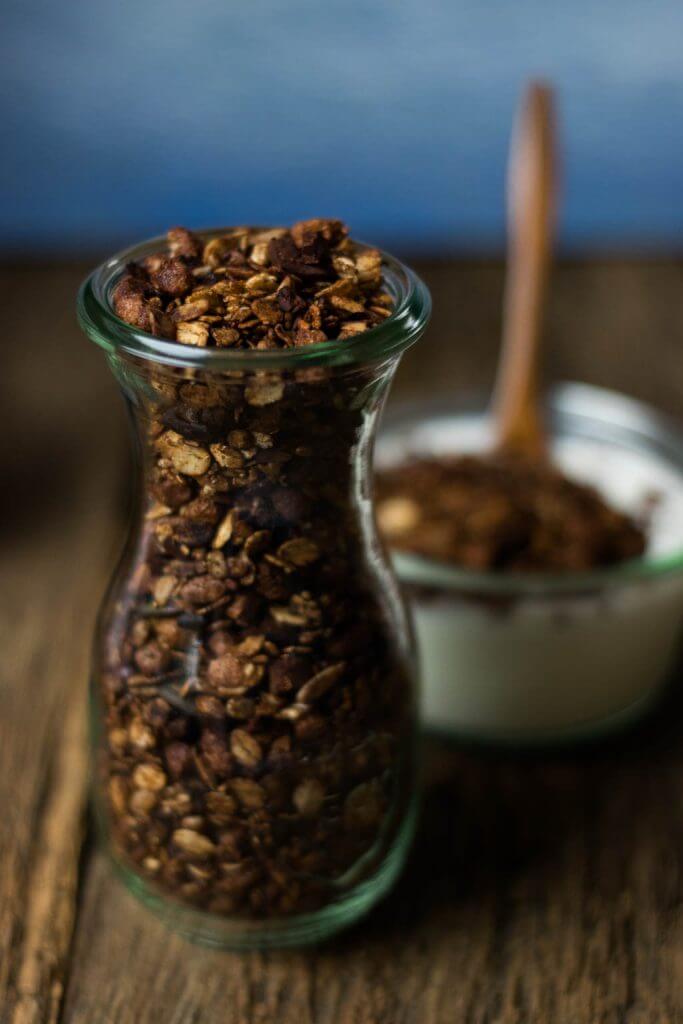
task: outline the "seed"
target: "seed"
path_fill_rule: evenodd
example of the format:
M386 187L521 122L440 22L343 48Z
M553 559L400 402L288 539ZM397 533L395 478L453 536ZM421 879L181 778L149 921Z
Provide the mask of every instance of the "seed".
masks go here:
M156 604L163 607L169 599L175 588L177 581L173 576L160 576L154 585L153 592L153 596Z
M278 279L274 275L264 272L253 276L245 281L245 286L246 290L253 295L265 295L274 290L278 284Z
M216 851L216 846L209 838L195 831L185 828L181 828L174 831L172 835L172 841L179 850L188 856L203 859L212 856Z
M250 657L257 655L263 647L265 638L263 635L252 635L247 637L238 645L238 649L241 656Z
M305 616L287 607L277 606L273 605L270 609L270 613L275 622L281 625L297 626L301 627L306 625L306 620Z
M115 728L110 731L108 736L109 746L113 754L120 756L124 754L128 739L128 734L127 730L120 728Z
M132 746L139 750L148 750L153 749L156 743L155 737L153 731L141 721L138 719L133 719L128 728L128 738Z
M262 787L253 780L245 778L236 778L231 781L230 785L233 792L242 806L249 810L257 809L263 806L265 798L265 793Z
M248 768L256 768L262 759L262 750L260 745L257 740L247 732L241 729L235 729L231 734L231 738L230 747L233 754L240 764Z
M297 694L297 702L308 703L316 700L323 696L343 675L345 668L345 664L341 662L323 669L307 681L300 689Z
M180 823L182 827L198 832L203 828L205 823L203 817L200 815L187 815L182 818Z
M162 769L153 764L144 763L137 766L133 774L133 780L134 786L138 789L148 789L154 791L159 791L165 787L167 781L166 776Z
M292 799L297 810L305 817L311 817L316 815L322 807L325 795L325 790L323 786L317 779L312 778L305 780L298 785L294 792Z
M137 789L132 794L129 801L129 808L132 814L141 817L147 817L157 802L157 794L151 790L147 789Z
M309 565L320 558L320 551L317 545L309 539L302 537L289 540L282 544L278 550L278 554L284 561L289 562L298 567Z
M125 779L120 775L113 775L110 780L108 787L109 799L113 809L117 815L122 815L126 813L128 794L128 787Z
M189 301L176 308L172 315L174 320L178 323L185 321L190 321L194 320L208 312L210 305L208 299L204 298L200 298L195 301ZM179 328L177 331L177 340L181 341L184 340L183 331ZM190 340L185 343L192 344L201 344L201 342ZM208 341L208 334L204 344ZM188 336L192 339L192 333Z
M235 799L229 794L221 792L208 792L205 798L205 805L207 813L213 821L219 824L228 821L233 817L237 810L237 804Z
M160 804L160 812L163 816L170 817L170 816L181 817L187 813L191 807L191 796L185 791L174 787L170 795L163 798Z
M225 516L219 525L213 538L212 545L213 549L220 549L230 540L233 530L233 513L231 509Z
M346 799L344 807L344 820L348 830L365 830L373 828L381 818L383 807L380 785L374 780L359 785L350 792Z

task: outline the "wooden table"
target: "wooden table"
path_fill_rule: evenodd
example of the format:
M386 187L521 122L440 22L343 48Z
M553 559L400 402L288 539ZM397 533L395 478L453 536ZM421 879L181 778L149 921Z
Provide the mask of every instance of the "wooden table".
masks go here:
M306 952L242 955L207 952L169 933L113 879L87 821L84 694L93 617L122 532L126 470L123 411L104 360L79 334L73 317L73 296L83 267L50 267L3 271L3 374L2 530L0 780L0 1019L3 1024L205 1024L457 1024L461 1022L579 1024L683 1021L683 703L676 695L637 733L594 749L559 755L516 756L428 747L426 804L414 854L396 890L368 919L332 943ZM683 410L683 264L673 262L595 262L564 264L555 275L549 327L553 376L577 377L627 390L679 415ZM490 386L498 330L502 269L493 262L422 266L437 303L429 338L405 359L395 393Z

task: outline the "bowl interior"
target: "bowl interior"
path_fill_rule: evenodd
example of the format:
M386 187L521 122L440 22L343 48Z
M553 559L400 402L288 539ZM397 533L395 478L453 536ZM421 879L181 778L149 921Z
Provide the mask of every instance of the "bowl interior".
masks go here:
M392 552L396 568L404 582L498 592L591 589L683 570L683 434L679 427L651 408L617 393L581 384L563 384L548 395L547 410L554 460L568 476L596 487L612 505L639 517L648 514L648 547L644 557L612 567L579 574L509 573L474 572L403 552ZM376 449L377 469L397 464L411 457L484 452L493 443L485 399L475 396L447 402L414 403L390 409L383 422Z

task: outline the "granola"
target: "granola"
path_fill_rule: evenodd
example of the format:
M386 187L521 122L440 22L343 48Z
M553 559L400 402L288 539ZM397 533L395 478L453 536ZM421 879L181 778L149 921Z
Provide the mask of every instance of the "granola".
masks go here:
M291 229L261 230L239 227L204 242L182 227L169 230L167 251L149 256L142 264L131 264L113 292L113 308L122 319L147 332L191 346L243 349L285 349L328 340L352 338L379 324L391 314L393 300L382 287L382 259L379 250L359 246L348 237L348 228L338 220L313 219L294 224Z
M377 474L376 491L378 524L388 543L396 548L469 569L501 571L580 571L610 565L642 555L646 541L642 527L629 516L609 506L593 488L568 479L550 464L517 456L493 454L482 458L469 455L415 459Z
M219 914L265 918L313 910L334 900L377 869L399 829L412 784L413 701L403 637L398 637L358 507L359 482L367 471L368 410L378 405L387 370L375 366L273 372L179 370L129 359L120 371L146 451L142 530L105 617L100 690L105 724L100 767L105 784L108 827L117 855L166 895ZM380 254L351 243L341 222L316 220L269 232L240 228L202 242L183 228L170 230L167 250L129 268L112 296L116 313L136 326L189 345L251 349L286 348L363 332L387 317L392 303L382 287Z

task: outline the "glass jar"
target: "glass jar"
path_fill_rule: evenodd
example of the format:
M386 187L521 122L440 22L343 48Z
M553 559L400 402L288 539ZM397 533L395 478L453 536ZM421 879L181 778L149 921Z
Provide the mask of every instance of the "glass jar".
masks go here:
M164 245L157 239L111 259L88 277L79 296L79 319L87 335L104 349L130 410L138 462L137 500L129 539L101 611L95 643L92 680L95 806L115 864L131 890L173 926L198 942L237 948L281 946L313 941L349 924L378 900L398 875L414 826L416 706L410 633L397 585L376 531L371 498L371 459L378 416L400 354L423 332L431 309L427 290L410 270L386 256L384 281L396 304L385 323L351 339L274 352L197 349L145 334L117 319L110 306L111 291L127 262L140 260Z

